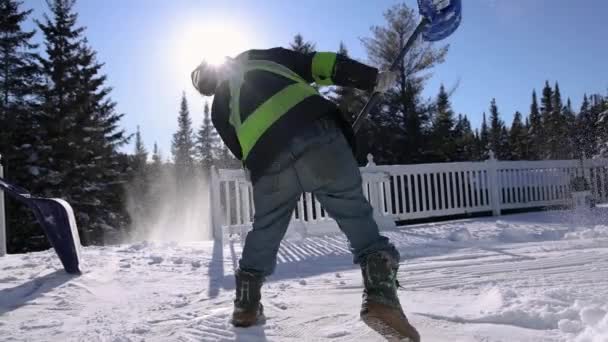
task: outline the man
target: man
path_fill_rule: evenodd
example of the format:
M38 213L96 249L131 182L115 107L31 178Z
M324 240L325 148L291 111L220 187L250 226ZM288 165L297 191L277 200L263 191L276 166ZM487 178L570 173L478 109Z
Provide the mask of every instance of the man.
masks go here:
M334 104L321 96L310 84L347 86L370 91L385 92L395 81L396 73L382 72L341 55L327 52L304 54L281 48L263 50L249 50L216 69L202 62L191 74L193 85L202 94L208 96L215 95L212 107L212 121L222 139L234 155L241 160L249 172L253 186L255 213L253 228L247 235L236 276L236 295L232 324L245 328L263 320L263 307L261 303L261 287L266 277L272 274L275 268L277 253L299 198L303 192L312 192L348 238L355 263L361 266L365 290L360 316L368 325L382 334L419 341L418 332L409 323L401 307L397 292L397 273L400 255L386 237L380 235L370 205L363 194L361 176L353 152L354 134L349 124Z

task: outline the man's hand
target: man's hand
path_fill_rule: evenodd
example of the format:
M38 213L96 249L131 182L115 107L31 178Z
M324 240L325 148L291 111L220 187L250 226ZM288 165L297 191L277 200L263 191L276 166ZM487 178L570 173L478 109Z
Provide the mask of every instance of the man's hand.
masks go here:
M376 84L375 89L374 87L374 92L384 93L392 87L397 79L398 75L398 71L393 71L385 70L387 71L382 71L378 73Z

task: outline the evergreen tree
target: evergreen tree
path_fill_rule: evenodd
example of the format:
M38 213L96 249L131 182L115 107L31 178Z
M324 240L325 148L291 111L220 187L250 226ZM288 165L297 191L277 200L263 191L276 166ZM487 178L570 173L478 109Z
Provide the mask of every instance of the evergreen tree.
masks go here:
M31 14L32 10L21 10L22 2L13 0L0 0L0 157L2 161L5 178L30 190L38 179L38 166L40 141L38 135L35 111L38 101L35 90L39 85L39 71L36 64L37 54L35 50L38 46L30 42L36 31L24 31L22 26ZM6 208L8 253L26 252L35 249L47 248L46 239L43 232L35 222L30 211L21 204L7 197Z
M294 51L307 54L315 52L315 44L309 41L305 41L303 37L300 33L299 33L295 35L293 40L290 44L290 49L294 50Z
M191 175L194 170L194 160L195 146L191 119L185 94L183 92L181 100L180 109L178 117L178 131L173 135L172 148L173 159L175 164L177 179L180 180L187 176Z
M510 132L504 123L501 129L500 136L499 142L500 140L499 146L501 150L500 154L501 154L500 158L504 160L511 160L513 157L511 152L511 148L509 139L510 137Z
M608 123L605 112L608 108L608 104L607 103L608 99L598 94L596 94L591 96L591 106L589 111L590 121L593 122L593 134L590 138L591 142L591 152L588 158L594 158L606 155L606 142L608 138Z
M599 129L597 130L598 136L597 151L598 151L596 155L602 158L608 158L608 96L603 101L601 108L601 112L598 116L597 120L596 125ZM604 184L605 189L607 184Z
M430 106L423 104L419 96L423 89L427 71L444 60L448 50L448 46L438 46L418 39L413 45L399 67L398 83L385 94L380 105L370 113L358 136L359 160L365 160L366 153L372 153L378 163L419 163L427 160L426 151L430 149L428 145L428 135ZM417 25L418 19L415 11L403 4L397 4L388 9L384 14L386 24L382 26L372 26L371 36L362 40L370 61L381 69L387 69L393 61ZM394 149L395 146L407 146L407 148Z
M551 103L551 108L548 114L548 121L545 122L546 132L546 138L547 148L546 153L548 158L553 159L562 159L568 156L564 153L567 149L565 143L567 140L567 132L565 118L562 114L562 109L563 105L560 91L558 83L556 82L554 90L551 92L552 96L550 97Z
M542 146L540 158L545 159L550 158L551 145L554 140L555 133L554 120L552 120L553 112L553 91L547 80L542 92L541 105L542 129L543 134L542 137Z
M479 135L479 148L478 148L480 160L485 160L489 157L490 143L490 134L486 118L486 114L484 111L483 115L481 127L481 131Z
M441 85L436 102L435 112L431 134L431 144L433 149L433 153L436 157L438 162L447 162L455 159L456 149L454 126L454 116L448 96L443 85Z
M596 121L595 121L591 111L591 106L587 95L585 93L577 119L577 131L575 137L579 148L577 158L589 157L595 154L595 148L593 138L596 131Z
M74 207L84 243L100 243L107 239L118 237L119 228L126 226L127 218L124 208L123 183L128 160L116 150L130 140L118 126L123 114L116 113L115 104L109 97L110 89L104 86L107 77L101 73L102 64L96 61L96 54L83 36L84 28L76 26L78 16L73 10L75 0L55 0L48 3L52 16L45 15L43 22L36 22L45 37L46 57L38 58L46 84L41 89L41 100L40 131L43 142L40 148L41 165L38 171L42 180L37 189L49 196L66 198Z
M540 113L537 101L536 91L533 89L532 98L532 103L530 108L528 136L529 138L530 150L529 155L530 159L535 160L542 159L543 152L544 140L543 124L542 117Z
M567 100L566 106L564 106L562 110L564 125L564 140L562 143L562 147L564 150L563 154L563 158L568 159L577 159L577 155L576 150L577 150L576 131L576 115L572 107L570 97Z
M236 169L242 167L242 163L237 159L234 156L225 144L222 141L219 151L219 157L217 163L218 168L225 169Z
M204 109L204 116L202 124L197 135L196 148L198 159L204 169L209 169L214 163L214 161L218 153L215 151L218 138L213 126L211 122L209 104L205 102Z
M495 99L492 99L490 107L490 118L489 143L490 150L494 152L497 158L501 160L509 160L508 135L505 135L506 129L504 122L500 118L500 116Z
M134 149L135 168L137 170L143 170L145 167L147 161L148 153L145 148L141 134L139 125L137 128L135 139L135 151Z
M129 212L132 217L147 217L149 188L148 177L151 176L147 173L150 171L147 166L147 157L148 153L145 148L139 126L137 126L137 130L135 136L134 154L131 158L131 178L127 188L128 193L131 195L128 202Z
M509 139L509 143L511 150L511 160L523 160L527 158L528 154L528 139L527 132L526 128L522 122L522 115L518 110L514 116L510 131Z
M160 151L156 142L154 144L153 150L152 161L152 165L160 167L162 164L162 156Z
M459 114L457 122L454 129L456 152L452 159L454 161L470 161L478 159L477 150L477 143L475 135L471 127L471 125L466 115Z

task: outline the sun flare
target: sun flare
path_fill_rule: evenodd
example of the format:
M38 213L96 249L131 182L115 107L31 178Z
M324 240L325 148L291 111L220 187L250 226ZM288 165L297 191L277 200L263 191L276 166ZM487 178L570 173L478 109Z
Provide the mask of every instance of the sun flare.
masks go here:
M177 65L180 75L189 75L192 70L203 61L216 65L221 64L227 56L233 57L246 50L253 47L248 45L248 40L244 32L236 26L231 24L206 22L201 24L192 23L186 26L179 31L175 40L175 47L173 50L173 59Z

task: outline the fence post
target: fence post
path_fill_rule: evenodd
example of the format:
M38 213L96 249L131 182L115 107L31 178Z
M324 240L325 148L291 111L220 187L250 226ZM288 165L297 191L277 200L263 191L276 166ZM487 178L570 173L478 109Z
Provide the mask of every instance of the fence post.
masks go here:
M385 173L380 171L374 172L373 171L368 173L367 180L369 181L370 191L369 201L373 209L373 216L380 229L389 230L396 229L396 224L391 216L384 215L384 204L383 183L391 178ZM367 155L368 162L364 170L369 167L373 169L376 165L371 154Z
M210 214L209 221L210 227L212 230L213 238L219 243L223 244L223 237L221 217L220 184L220 180L217 168L214 164L210 169L209 192Z
M499 183L498 174L498 161L495 157L494 151L489 150L489 159L485 161L487 165L488 175L488 184L490 195L492 210L494 216L500 216L501 212L501 198L500 193L502 184Z
M4 192L0 189L0 257L6 255L7 251L6 234L5 211ZM0 155L0 178L4 177L3 170L2 155Z

